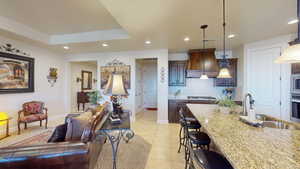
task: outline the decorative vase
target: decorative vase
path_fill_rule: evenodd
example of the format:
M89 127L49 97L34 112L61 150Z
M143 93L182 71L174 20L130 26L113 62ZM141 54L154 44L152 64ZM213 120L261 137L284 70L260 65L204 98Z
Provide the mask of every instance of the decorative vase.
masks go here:
M228 114L230 113L232 109L230 107L226 107L220 106L219 109L221 113Z

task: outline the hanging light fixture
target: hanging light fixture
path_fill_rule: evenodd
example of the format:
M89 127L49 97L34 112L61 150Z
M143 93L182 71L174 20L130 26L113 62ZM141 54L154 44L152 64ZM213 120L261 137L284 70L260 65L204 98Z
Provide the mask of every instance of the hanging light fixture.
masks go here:
M218 78L232 78L232 77L228 68L228 60L226 58L226 30L225 13L225 0L223 0L223 54L222 59L220 63L220 67L221 67L219 74L217 77Z
M202 75L201 73L200 79L203 80L207 80L208 78L207 74L205 72L205 64L206 63L202 62L203 66ZM203 25L200 27L203 31L203 49L205 49L205 45L206 41L205 36L205 29L209 26L207 25Z
M288 44L291 45L286 49L283 52L280 57L278 57L275 61L275 63L299 63L300 61L300 23L298 22L298 38ZM297 13L298 19L299 21L300 15L300 0L297 0Z

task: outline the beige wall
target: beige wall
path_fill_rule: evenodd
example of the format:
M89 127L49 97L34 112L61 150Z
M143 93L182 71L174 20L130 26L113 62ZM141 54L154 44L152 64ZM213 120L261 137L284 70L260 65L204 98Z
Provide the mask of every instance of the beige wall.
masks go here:
M8 112L9 116L13 117L11 125L11 130L16 130L17 112L21 109L22 103L35 100L45 102L46 106L49 111L49 120L56 118L62 117L66 114L64 101L65 64L64 59L62 55L54 53L48 50L25 43L4 38L0 37L0 45L4 44L9 43L15 47L24 51L30 54L35 60L35 92L31 93L2 94L0 96L0 111ZM51 67L58 68L58 79L56 84L52 88L48 82L47 77L49 73L49 68Z

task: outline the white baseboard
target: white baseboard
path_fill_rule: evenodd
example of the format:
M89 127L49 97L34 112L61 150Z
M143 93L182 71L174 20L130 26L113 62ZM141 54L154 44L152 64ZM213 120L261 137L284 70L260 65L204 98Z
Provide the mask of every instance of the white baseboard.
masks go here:
M157 123L160 124L168 124L170 122L167 120L157 120Z

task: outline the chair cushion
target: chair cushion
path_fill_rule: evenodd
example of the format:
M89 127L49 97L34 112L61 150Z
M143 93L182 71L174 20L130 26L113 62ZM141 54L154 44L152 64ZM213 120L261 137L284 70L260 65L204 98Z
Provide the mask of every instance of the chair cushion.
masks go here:
M194 131L189 131L189 135L190 139L193 144L204 145L209 145L211 141L209 137L206 133L202 132Z
M30 102L23 104L23 110L25 113L25 115L33 114L42 113L44 107L44 103L42 102Z
M64 124L57 126L54 131L52 135L49 139L48 142L64 142L65 140L67 129L67 124Z
M227 159L218 153L216 152L205 150L201 150L197 149L199 150L194 150L195 160L196 158L196 164L199 164L202 168L207 169L233 169L232 165L231 165ZM194 164L195 166L195 161Z
M32 114L30 115L24 116L20 118L20 122L26 123L30 123L31 122L43 120L47 118L47 115L45 114Z
M67 126L66 141L80 141L81 139L81 137L85 128L89 128L91 126L92 116L92 112L86 112L77 117L72 117L67 120Z

